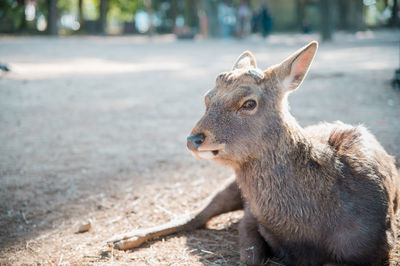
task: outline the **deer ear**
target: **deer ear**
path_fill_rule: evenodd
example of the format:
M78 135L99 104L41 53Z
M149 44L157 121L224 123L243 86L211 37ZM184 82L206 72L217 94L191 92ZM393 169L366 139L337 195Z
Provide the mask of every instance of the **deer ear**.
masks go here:
M234 65L232 69L233 70L240 69L253 68L257 68L255 57L253 55L250 51L245 51L239 56Z
M275 72L280 82L281 89L285 91L290 91L296 89L302 82L308 71L318 47L318 44L315 40L303 48L299 50L285 60L275 68Z

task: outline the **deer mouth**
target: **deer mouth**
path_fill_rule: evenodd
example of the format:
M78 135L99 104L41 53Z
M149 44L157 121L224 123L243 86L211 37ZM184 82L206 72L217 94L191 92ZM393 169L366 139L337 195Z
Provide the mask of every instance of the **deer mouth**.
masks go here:
M201 159L213 159L218 156L223 149L224 147L224 145L217 145L213 147L199 147L198 150L194 151L193 150L191 151L194 156Z
M211 150L209 151L192 151L192 153L196 158L205 159L214 159L219 153L219 151L217 150Z

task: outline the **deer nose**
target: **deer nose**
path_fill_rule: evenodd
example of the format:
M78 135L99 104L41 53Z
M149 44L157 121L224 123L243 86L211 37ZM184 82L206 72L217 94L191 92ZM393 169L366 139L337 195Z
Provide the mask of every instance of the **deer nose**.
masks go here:
M198 147L202 145L205 139L205 135L202 133L199 134L187 137L187 147L192 150L194 150Z

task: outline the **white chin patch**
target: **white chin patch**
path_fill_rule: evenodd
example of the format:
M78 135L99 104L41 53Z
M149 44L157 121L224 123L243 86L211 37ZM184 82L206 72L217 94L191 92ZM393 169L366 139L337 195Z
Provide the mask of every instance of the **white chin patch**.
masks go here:
M196 157L202 159L212 159L216 156L210 151L201 151L193 152L192 150L192 154Z

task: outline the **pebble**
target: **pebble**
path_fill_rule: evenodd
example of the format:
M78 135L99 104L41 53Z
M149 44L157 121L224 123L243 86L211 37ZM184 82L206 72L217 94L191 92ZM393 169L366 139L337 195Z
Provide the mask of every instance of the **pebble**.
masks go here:
M80 225L78 230L77 233L83 233L89 231L91 228L91 221L89 221Z

